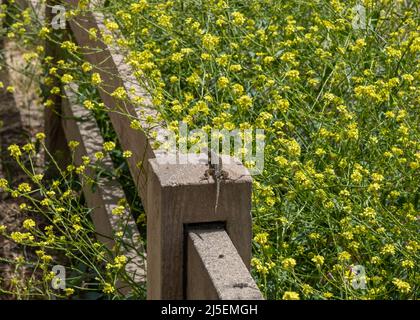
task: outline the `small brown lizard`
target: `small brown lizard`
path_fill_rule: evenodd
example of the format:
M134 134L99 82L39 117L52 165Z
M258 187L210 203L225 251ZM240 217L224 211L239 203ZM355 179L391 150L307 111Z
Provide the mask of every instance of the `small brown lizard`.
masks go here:
M223 163L222 156L217 155L213 150L209 149L207 150L208 156L208 161L209 169L205 171L204 179L208 180L211 175L215 181L216 187L216 195L215 212L216 214L219 205L219 201L222 181L229 179L229 173L223 169Z

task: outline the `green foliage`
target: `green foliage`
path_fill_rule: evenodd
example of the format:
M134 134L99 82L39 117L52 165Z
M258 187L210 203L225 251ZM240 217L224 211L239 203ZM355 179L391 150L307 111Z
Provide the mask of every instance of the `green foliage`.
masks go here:
M94 8L116 21L106 20L105 25L111 33L121 32L125 38L105 36L106 43L119 45L125 52L136 77L147 89L158 112L158 117L143 119L153 126L164 120L172 130L184 121L191 128L217 129L254 128L264 129L266 136L265 171L255 178L253 198L254 240L253 272L261 289L268 299L418 299L419 228L418 223L420 204L419 59L420 39L416 1L298 1L257 0L252 1L220 0L139 0L111 0L106 7ZM80 101L98 122L107 141L117 142L95 88L107 89L96 71L80 57L80 49L70 40L64 41L50 29L40 27L37 34L59 44L66 54L61 62L45 58L46 107L53 105L53 97L61 93L55 82L77 82ZM126 190L133 208L142 211L123 159L125 150L111 152L117 163L116 171L109 174L127 182ZM355 289L352 285L355 275L351 268L357 265L364 266L366 273L366 289ZM10 26L13 38L36 45L32 30L28 33L22 32L18 23ZM123 87L110 94L121 100L121 108L113 111L123 113L128 96ZM44 54L40 48L28 53L28 61ZM141 97L134 97L135 106L141 111L144 105ZM131 115L125 114L133 121L131 127L136 129L138 124ZM355 9L357 3L364 8L363 15ZM99 35L89 29L92 39ZM17 20L27 19L23 13ZM79 9L86 10L84 1Z

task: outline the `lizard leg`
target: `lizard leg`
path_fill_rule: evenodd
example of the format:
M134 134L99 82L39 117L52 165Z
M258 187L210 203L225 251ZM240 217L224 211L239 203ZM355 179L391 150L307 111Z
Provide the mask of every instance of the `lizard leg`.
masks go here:
M212 173L211 174L211 169L207 169L204 174L204 175L200 177L200 181L206 180L209 181L209 179Z
M224 180L228 180L230 179L229 177L229 173L226 171L222 171L221 174L222 179Z

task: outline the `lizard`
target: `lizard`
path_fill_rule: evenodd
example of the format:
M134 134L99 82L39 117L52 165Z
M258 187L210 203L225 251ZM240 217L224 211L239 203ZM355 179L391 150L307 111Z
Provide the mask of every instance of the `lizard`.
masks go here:
M223 169L223 161L222 157L218 155L211 149L207 149L208 157L208 163L209 169L205 171L204 178L208 180L211 175L215 181L216 187L216 193L215 212L216 214L219 205L219 201L221 189L221 185L222 181L229 179L229 173Z

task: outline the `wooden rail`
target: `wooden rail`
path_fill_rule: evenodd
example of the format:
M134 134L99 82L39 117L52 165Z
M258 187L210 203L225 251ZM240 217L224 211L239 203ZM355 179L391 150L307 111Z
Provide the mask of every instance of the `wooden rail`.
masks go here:
M100 74L103 84L99 88L99 92L102 99L109 111L108 114L122 146L126 150L131 150L133 155L128 161L129 168L145 208L147 204L147 198L146 194L147 182L148 160L156 157L155 153L147 136L152 130L144 120L148 116L156 117L157 113L153 107L150 98L134 76L130 66L125 63L124 50L116 46L107 45L103 40L103 35L114 36L104 25L104 16L98 12L92 12L77 17L69 22L73 34L85 57L94 67L94 71ZM142 108L137 108L129 101L123 101L110 95L117 89L121 87L125 89L129 97L137 96L142 98ZM130 124L133 119L140 121L143 130L130 129ZM67 0L67 4L77 9L78 0ZM98 36L96 40L92 40L88 33L95 29Z
M131 68L125 62L125 52L116 45L110 46L103 41L103 34L111 35L104 25L104 16L97 12L88 12L69 21L72 33L86 60L94 66L94 71L99 73L103 81L99 91L122 148L134 152L128 163L130 171L147 214L147 286L149 299L261 299L262 296L250 274L251 244L252 235L251 206L252 180L246 168L238 161L224 155L225 169L231 178L222 185L217 213L215 213L216 191L214 182L201 179L208 168L207 164L165 164L160 156L152 147L152 141L148 138L151 131L144 119L148 116L157 114L146 91L133 75ZM45 115L56 122L57 113L63 115L61 127L49 132L51 141L60 139L61 129L69 139L81 141L83 146L77 158L95 151L101 140L97 130L91 125L73 120L88 115L73 100L69 91L65 90L66 98L57 104L55 110ZM106 196L116 185L103 182L95 193L89 188L84 190L89 206L95 209L92 216L101 240L112 246L112 236L116 221L108 214L114 199ZM123 102L110 94L119 87L123 87L131 99ZM130 129L130 123L135 118L143 127L142 131ZM144 98L140 108L133 103L133 94ZM89 37L88 30L97 29L97 39L93 40ZM63 1L68 6L77 8L78 0ZM224 228L209 229L208 225L214 223ZM53 47L48 53L59 55ZM133 230L132 238L138 234Z
M216 226L207 226L205 227L195 227L189 229L187 235L187 274L186 299L222 300L261 300L262 296L243 261L239 255L229 236L224 229Z
M124 254L128 259L125 269L135 283L141 283L145 281L145 255L144 250L141 246L141 238L131 212L126 209L122 215L114 216L113 211L120 201L127 203L123 190L117 181L104 177L96 178L96 171L88 167L85 173L91 181L84 181L83 190L88 207L92 209L91 217L94 224L98 240L105 244L110 250L115 249L116 242L113 240L118 232L123 232L123 238L118 243L122 245L118 250L120 254ZM89 111L78 104L73 92L78 90L77 86L72 83L71 88L63 87L67 99L63 99L63 113L62 124L67 140L80 142L79 146L75 151L75 166L83 165L83 157L87 157L95 163L95 154L101 151L104 142L96 123L92 118ZM114 168L113 163L109 155L105 155L100 164L101 169L112 172ZM121 281L117 289L124 293L129 293L129 285ZM82 174L80 180L85 180Z
M156 158L150 161L148 187L148 205L147 209L148 221L148 290L150 299L184 299L184 259L185 233L187 228L192 225L220 222L224 223L226 229L245 265L249 268L251 253L251 180L246 170L240 163L233 161L223 169L228 171L231 180L223 184L221 191L218 210L216 215L214 208L216 200L216 191L214 183L201 179L208 166L204 164L178 164L168 165L159 163Z

